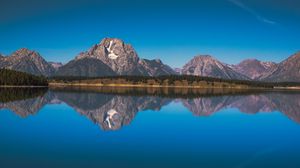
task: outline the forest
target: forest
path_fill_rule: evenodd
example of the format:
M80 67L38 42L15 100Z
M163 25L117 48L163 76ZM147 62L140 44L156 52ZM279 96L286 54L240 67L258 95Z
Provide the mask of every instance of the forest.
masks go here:
M0 86L48 86L48 83L47 78L46 78L42 76L37 76L13 70L5 69L0 69Z

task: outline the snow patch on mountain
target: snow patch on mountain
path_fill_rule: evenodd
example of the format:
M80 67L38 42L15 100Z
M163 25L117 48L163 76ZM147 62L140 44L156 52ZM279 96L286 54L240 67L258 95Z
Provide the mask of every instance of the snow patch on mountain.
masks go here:
M108 56L110 59L117 59L118 57L119 56L115 54L112 48L113 42L114 41L110 41L109 46L107 49L109 53Z

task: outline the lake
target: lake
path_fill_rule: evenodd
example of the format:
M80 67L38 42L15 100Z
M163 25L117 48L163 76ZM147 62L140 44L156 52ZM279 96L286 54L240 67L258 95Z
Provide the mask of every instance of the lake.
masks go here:
M171 167L244 168L253 167L257 168L278 167L300 168L300 92L276 91L249 91L227 90L155 89L151 88L143 89L89 88L55 88L51 89L35 88L2 88L0 94L0 167L36 167L40 168L53 167L154 167Z

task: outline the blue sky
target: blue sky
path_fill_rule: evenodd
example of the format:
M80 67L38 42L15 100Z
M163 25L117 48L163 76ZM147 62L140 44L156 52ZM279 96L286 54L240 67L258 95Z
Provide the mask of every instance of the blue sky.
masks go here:
M1 0L0 5L0 53L8 54L22 47L26 47L33 50L39 51L44 58L49 61L56 61L67 62L75 57L79 52L84 51L105 37L113 37L120 38L133 45L140 57L149 59L160 58L166 63L174 67L180 67L194 56L201 54L209 54L226 63L237 63L246 58L254 58L278 62L300 50L300 1L296 0L200 0L139 0L102 0L98 1L94 0L54 0L50 1L28 0Z

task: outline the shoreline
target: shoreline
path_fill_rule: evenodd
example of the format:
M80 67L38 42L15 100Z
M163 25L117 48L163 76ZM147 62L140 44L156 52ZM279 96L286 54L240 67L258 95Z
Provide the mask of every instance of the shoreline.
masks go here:
M118 87L123 88L121 87L127 88L125 87L136 88L180 88L199 89L271 89L269 88L264 88L256 87L258 88L252 87L210 87L196 86L180 85L176 86L172 85L148 85L142 84L144 85L132 84L96 84L78 83L49 83L49 87L89 87Z
M281 91L286 91L284 90L292 91L290 90L300 91L300 87L276 87L272 88L254 87L215 87L193 86L189 86L183 85L179 86L165 85L146 85L126 84L97 84L77 83L49 83L49 88L54 87L110 87L112 88L116 87L123 88L176 88L198 89L227 89L246 90L264 90Z
M281 91L287 90L292 91L290 90L300 91L300 87L276 87L272 88L254 87L214 87L208 86L210 87L200 86L194 86L180 85L176 86L170 85L148 85L128 84L96 84L78 83L49 83L49 85L47 86L30 86L20 85L22 86L14 85L0 85L0 88L39 88L68 87L105 87L118 88L116 87L123 88L178 88L197 89L234 89L241 90L245 89L250 90L271 90L278 91L283 90Z

